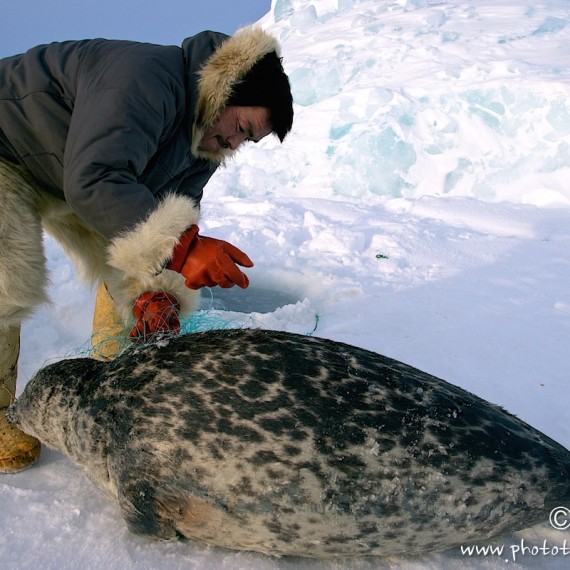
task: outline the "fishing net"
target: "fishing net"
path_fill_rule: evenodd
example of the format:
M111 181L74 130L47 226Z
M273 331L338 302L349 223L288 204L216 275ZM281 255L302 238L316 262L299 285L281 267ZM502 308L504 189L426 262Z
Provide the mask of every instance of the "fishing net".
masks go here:
M168 341L173 335L166 333L161 333L149 336L144 342L139 341L135 342L129 338L129 332L115 310L111 300L100 296L93 322L93 328L94 332L89 340L82 346L75 350L72 356L89 356L101 360L111 360L126 351L139 347L144 344ZM243 328L243 320L234 318L235 313L228 312L223 304L212 297L203 302L203 308L180 320L180 334L196 333L211 330Z

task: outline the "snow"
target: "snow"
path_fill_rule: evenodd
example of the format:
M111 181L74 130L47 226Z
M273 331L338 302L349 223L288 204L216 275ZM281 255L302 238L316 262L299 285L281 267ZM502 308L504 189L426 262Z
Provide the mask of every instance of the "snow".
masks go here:
M284 144L267 139L242 151L235 161L217 173L206 188L201 233L230 241L252 256L251 285L247 291L205 291L204 325L257 326L317 335L371 349L437 375L511 411L562 444L570 448L570 394L568 387L570 332L570 55L570 5L564 0L463 0L273 0L272 10L259 22L280 38L296 101L295 128ZM45 449L36 468L0 479L0 557L3 569L171 569L184 568L248 570L418 568L567 568L570 533L543 525L484 543L504 548L502 554L469 555L459 549L415 558L377 559L330 562L267 558L257 554L228 552L190 543L152 543L129 534L116 508L100 495L81 472L62 455ZM50 238L46 238L53 304L40 310L23 328L18 391L42 364L87 350L94 294L76 279L72 264Z

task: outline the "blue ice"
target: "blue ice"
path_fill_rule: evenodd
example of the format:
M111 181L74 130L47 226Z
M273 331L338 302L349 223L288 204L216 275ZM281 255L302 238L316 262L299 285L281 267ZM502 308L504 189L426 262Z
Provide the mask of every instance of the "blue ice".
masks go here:
M329 134L329 138L333 140L337 140L349 133L352 128L353 123L347 123L342 125L336 126L331 126Z
M318 19L317 12L315 8L311 3L309 5L301 9L296 10L291 19L291 24L293 28L302 33L307 31L310 27L316 23Z
M553 127L557 134L570 134L570 110L567 105L565 100L559 99L551 102L550 109L546 117L551 126Z
M293 5L292 0L277 0L275 4L274 11L274 17L276 22L286 18L294 13L294 9Z
M333 188L337 194L346 195L352 195L356 192L368 191L382 195L401 196L404 189L410 188L410 184L405 180L404 176L415 163L417 158L413 145L403 140L390 125L376 132L372 128L351 137L350 144L344 155L339 155L335 161L333 168L334 179ZM354 186L360 183L362 187L356 190Z
M566 21L562 19L554 17L547 17L541 25L537 29L533 31L532 35L538 35L558 32L565 28L566 24Z
M296 69L289 76L294 102L304 106L312 105L329 97L338 94L342 87L341 81L337 67L328 65L323 66L315 66Z
M471 161L465 158L460 158L456 167L454 170L447 173L444 180L444 184L443 193L449 193L464 176L467 172L472 170L472 165Z

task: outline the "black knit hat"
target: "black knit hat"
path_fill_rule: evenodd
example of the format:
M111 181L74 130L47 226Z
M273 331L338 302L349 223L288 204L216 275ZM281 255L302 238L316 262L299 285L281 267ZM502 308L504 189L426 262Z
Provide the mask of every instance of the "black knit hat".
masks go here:
M289 80L283 69L281 60L273 50L255 63L247 73L235 84L227 105L246 106L259 106L268 108L270 112L270 118L273 130L282 142L287 134L291 129L293 121L293 104Z

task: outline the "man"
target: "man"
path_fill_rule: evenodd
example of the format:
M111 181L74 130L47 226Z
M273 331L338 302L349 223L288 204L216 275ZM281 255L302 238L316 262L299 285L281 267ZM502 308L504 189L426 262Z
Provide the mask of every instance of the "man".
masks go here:
M15 397L20 324L46 298L46 270L41 231L47 230L76 262L81 273L92 283L100 282L94 317L94 336L105 336L110 329L104 328L117 312L132 341L148 341L155 335L179 333L179 318L197 308L201 286L247 287L248 279L238 266L252 267L250 257L225 241L201 236L197 225L203 188L215 170L245 141L257 142L272 132L282 141L292 127L293 111L289 81L281 66L279 42L259 27L247 27L230 36L208 31L184 40L182 48L101 39L56 43L35 47L24 54L0 60L0 472L16 472L29 466L39 456L40 443L6 423L5 410Z

